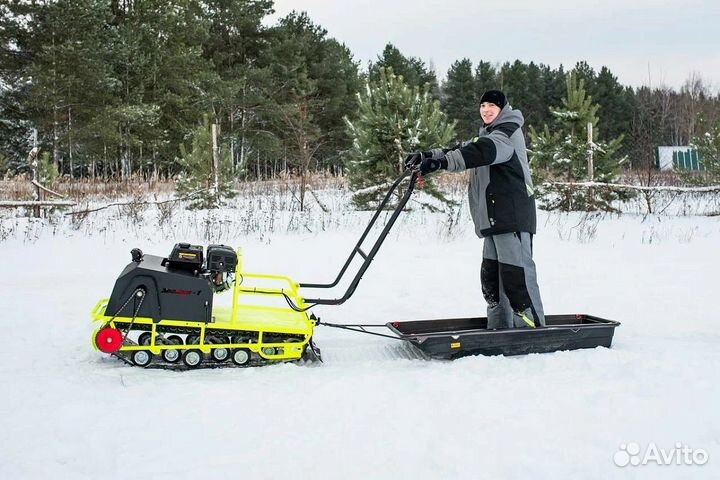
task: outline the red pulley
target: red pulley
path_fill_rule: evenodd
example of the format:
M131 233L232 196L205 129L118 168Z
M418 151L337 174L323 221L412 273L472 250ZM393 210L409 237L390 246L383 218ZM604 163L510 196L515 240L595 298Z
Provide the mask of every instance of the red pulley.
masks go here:
M106 327L100 330L96 336L96 345L103 353L113 353L117 351L121 348L123 339L121 332L111 327Z

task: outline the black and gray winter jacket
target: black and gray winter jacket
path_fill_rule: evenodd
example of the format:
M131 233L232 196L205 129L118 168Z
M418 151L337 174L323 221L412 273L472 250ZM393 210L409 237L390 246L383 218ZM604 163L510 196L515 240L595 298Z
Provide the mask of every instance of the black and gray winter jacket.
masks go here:
M523 232L536 233L536 209L533 186L528 163L525 141L521 128L525 122L521 111L515 110L508 104L501 111L492 124L480 129L478 137L448 149L433 149L433 159L445 156L448 162L448 171L460 171L473 168L469 186L469 207L475 226L476 233L480 238L499 234L513 232Z

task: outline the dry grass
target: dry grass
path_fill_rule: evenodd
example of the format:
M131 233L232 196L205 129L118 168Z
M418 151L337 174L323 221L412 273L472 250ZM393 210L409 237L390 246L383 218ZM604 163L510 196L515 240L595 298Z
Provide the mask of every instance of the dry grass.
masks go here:
M106 200L111 201L123 198L150 197L154 195L171 196L175 191L175 182L171 180L155 181L148 181L138 178L134 178L124 182L83 179L66 179L55 182L50 188L76 202L91 200ZM277 192L284 193L297 190L301 180L296 177L279 177L273 180L236 182L234 188L241 193L258 193ZM0 180L0 200L31 200L34 188L27 177L17 177L9 180ZM347 184L345 178L322 174L313 174L307 178L307 185L313 190L334 189L345 188Z
M66 179L58 181L48 187L74 201L81 201L88 198L107 199L111 200L141 194L145 195L153 193L169 193L174 191L175 185L173 181L146 181L136 178L123 182L111 181L103 181L87 179ZM0 180L0 200L31 200L34 188L27 177L17 177L10 180Z
M139 178L134 178L124 182L64 178L54 184L50 188L83 206L116 202L144 203L176 197L175 182L171 180L149 181ZM683 194L649 191L644 193L642 198L638 197L637 206L627 205L627 211L641 213L663 213L678 210L675 214L718 214L718 199L708 199L706 194ZM269 195L299 203L300 178L280 175L270 180L236 181L234 187L241 198ZM306 205L317 202L324 211L325 207L317 197L316 192L339 190L348 191L348 179L325 173L316 173L306 177L306 184L310 189L305 198ZM643 171L624 172L619 182L628 184L659 186L686 186L689 175L679 175L675 172L653 172L650 178L643 178ZM32 200L33 186L26 176L13 179L0 180L0 200ZM449 197L462 199L466 195L469 173L459 174L441 174L434 178L435 185ZM164 206L159 219L161 223L168 222L172 217L173 206ZM143 212L134 212L134 205L127 214L136 217ZM693 178L695 182L701 179Z

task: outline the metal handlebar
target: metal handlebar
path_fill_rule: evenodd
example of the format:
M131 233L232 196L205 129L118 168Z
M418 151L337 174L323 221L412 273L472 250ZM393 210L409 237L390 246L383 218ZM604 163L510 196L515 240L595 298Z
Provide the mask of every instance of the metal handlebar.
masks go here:
M306 304L327 305L338 305L343 303L351 297L365 272L368 268L395 222L407 203L415 187L420 172L408 164L403 173L396 179L380 204L372 218L335 279L332 283L323 284L309 283L300 283L299 286L303 288L315 288L319 289L335 287L343 277L356 254L360 255L363 259L363 263L355 275L344 295L338 299L307 298L303 299ZM408 175L410 178L407 191L403 195L390 218L379 235L368 254L360 248L379 217L381 212L388 203L392 195L402 182Z

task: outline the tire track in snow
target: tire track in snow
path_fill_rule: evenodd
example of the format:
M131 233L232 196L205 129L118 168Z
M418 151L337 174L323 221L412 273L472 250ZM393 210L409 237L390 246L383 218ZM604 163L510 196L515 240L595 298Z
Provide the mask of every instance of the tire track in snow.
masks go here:
M355 343L349 344L345 342L329 342L320 345L323 361L330 365L371 361L386 362L392 362L404 360L430 360L430 358L417 348L406 342L394 342L390 343L380 342L373 342Z

